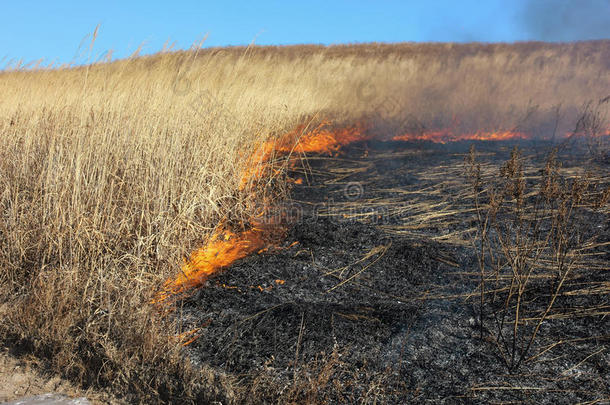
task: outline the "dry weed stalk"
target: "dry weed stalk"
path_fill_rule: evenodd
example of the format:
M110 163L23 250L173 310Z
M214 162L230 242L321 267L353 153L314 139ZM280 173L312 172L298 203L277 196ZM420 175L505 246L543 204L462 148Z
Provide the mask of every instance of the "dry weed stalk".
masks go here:
M548 318L558 297L581 255L585 254L584 242L591 242L596 236L587 217L588 213L600 210L608 201L610 190L606 189L599 192L592 183L589 174L567 180L561 176L555 150L548 156L542 175L533 185L524 177L524 158L516 146L511 153L510 159L501 167L498 179L487 183L480 178L480 166L476 160L476 152L473 146L466 160L466 174L469 180L476 211L477 232L473 239L477 254L480 278L479 318L481 339L487 329L508 369L514 372L527 359L541 327ZM547 299L541 308L534 302L541 293ZM551 263L552 274L548 274L548 264L542 264L543 260ZM493 287L489 292L486 288L487 284ZM542 284L536 283L536 279L542 280ZM536 277L544 274L550 277Z

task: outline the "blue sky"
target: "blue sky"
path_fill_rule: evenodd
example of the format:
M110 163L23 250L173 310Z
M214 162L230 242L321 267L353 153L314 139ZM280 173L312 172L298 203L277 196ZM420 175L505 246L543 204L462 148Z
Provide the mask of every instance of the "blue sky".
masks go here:
M205 46L239 45L253 42L261 44L335 43L421 41L458 41L509 42L527 40L565 41L610 38L610 0L529 0L495 1L454 0L402 1L328 1L310 0L305 2L289 1L177 1L172 4L158 1L68 1L64 0L24 1L4 0L0 8L0 69L12 58L32 61L37 59L85 62L87 57L77 52L81 42L97 25L102 24L93 52L94 58L111 48L118 57L126 57L144 42L144 53L157 52L168 39L180 48L187 48L195 41L208 34Z

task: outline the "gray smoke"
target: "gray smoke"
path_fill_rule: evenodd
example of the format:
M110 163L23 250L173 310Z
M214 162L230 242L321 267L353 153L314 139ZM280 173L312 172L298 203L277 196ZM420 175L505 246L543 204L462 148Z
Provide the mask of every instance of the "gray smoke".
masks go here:
M525 0L524 8L518 17L529 39L547 41L567 41L601 39L610 39L610 0Z

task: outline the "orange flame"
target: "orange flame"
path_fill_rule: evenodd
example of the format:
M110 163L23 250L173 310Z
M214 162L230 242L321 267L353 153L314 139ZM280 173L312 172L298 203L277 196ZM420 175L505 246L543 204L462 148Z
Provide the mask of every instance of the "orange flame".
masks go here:
M265 177L265 173L272 169L271 163L274 157L279 157L289 155L300 155L308 153L316 153L334 155L344 146L354 142L370 139L362 125L345 128L335 129L328 128L329 122L323 122L316 128L304 134L305 127L301 125L295 130L284 135L277 139L273 139L265 142L256 150L250 158L246 168L241 176L240 185L241 191L251 182ZM299 162L295 157L288 162L289 167L293 167Z
M227 230L217 231L210 237L208 243L201 248L193 252L188 260L183 265L181 271L176 277L165 282L162 293L159 294L155 302L163 301L172 295L180 293L203 284L210 275L240 259L245 257L261 248L265 245L263 228L255 227L240 233L235 233Z

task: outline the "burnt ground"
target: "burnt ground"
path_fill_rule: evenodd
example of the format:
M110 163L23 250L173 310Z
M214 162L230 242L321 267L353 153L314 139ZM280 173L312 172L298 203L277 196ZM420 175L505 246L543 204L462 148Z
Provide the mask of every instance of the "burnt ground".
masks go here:
M473 227L473 211L469 211L461 172L466 146L386 144L355 145L336 158L311 157L306 171L292 174L305 180L293 189L292 198L282 209L290 212L294 221L280 247L243 259L180 302L179 315L185 330L200 326L199 337L186 347L186 353L197 364L208 364L236 378L248 391L245 399L251 402L394 403L602 403L610 400L610 320L609 311L610 255L607 246L598 249L595 260L583 266L567 284L549 320L543 324L529 355L541 354L512 372L508 369L487 329L481 340L476 297L478 286L476 256L469 240ZM493 174L499 163L508 156L511 144L481 143L483 170ZM608 216L591 218L603 241L609 241ZM542 284L532 289L529 305L539 305L548 294ZM565 169L578 172L585 165L576 162Z

